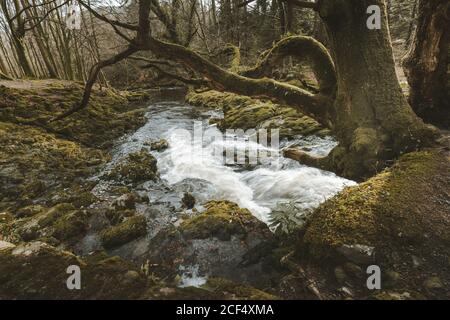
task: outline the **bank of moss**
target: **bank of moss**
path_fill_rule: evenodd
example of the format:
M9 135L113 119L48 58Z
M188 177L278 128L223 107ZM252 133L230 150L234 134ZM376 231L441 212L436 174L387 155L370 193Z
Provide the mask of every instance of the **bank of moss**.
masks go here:
M90 146L109 146L112 139L119 137L125 133L145 123L144 110L137 109L133 104L136 94L124 92L118 92L112 89L94 90L88 108L60 121L50 122L54 117L70 109L81 100L84 86L74 82L61 82L55 81L47 83L43 86L37 86L24 89L17 89L0 86L0 121L21 124L27 123L40 126L51 132L60 134L69 139Z
M122 245L138 238L146 235L147 231L147 222L145 217L137 215L128 218L123 222L114 226L108 228L104 230L101 234L101 238L103 246L108 249L116 247Z
M229 129L241 129L245 130L252 129L280 129L280 137L287 138L291 138L297 135L309 135L316 134L321 136L329 134L329 131L320 126L315 120L302 114L296 110L290 107L277 104L267 100L255 99L245 96L215 91L212 90L199 93L192 91L188 93L187 100L190 104L210 109L218 109L224 111L224 119L216 122L222 130Z
M117 257L110 257L102 253L98 253L83 260L69 252L58 249L42 242L31 242L0 250L0 299L138 299L154 284L135 267L129 263ZM68 290L66 283L68 276L66 269L72 265L80 266L82 276L81 290Z
M246 300L276 300L279 298L274 295L244 284L238 284L223 278L209 278L206 284L201 287L212 291L218 294L222 294L225 299Z
M450 177L450 164L448 152L443 150L429 150L405 154L391 167L358 186L348 188L319 207L314 213L308 224L303 240L310 253L317 258L335 258L337 248L343 245L364 245L374 248L376 262L383 266L384 270L393 270L401 275L401 280L396 286L413 289L422 288L427 296L442 296L443 292L432 292L423 288L423 282L433 274L437 274L444 283L449 283L450 267L448 257L450 253L449 185Z

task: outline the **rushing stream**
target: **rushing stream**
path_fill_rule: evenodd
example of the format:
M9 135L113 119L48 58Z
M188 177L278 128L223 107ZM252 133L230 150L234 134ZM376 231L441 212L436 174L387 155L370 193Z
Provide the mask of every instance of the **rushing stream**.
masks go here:
M165 102L150 106L147 114L148 122L133 134L124 138L114 151L114 158L109 166L113 166L128 154L142 149L146 142L166 139L171 147L162 153L152 152L158 161L158 167L164 185L150 182L144 186L152 203L168 203L176 208L181 207L180 196L185 192L193 193L198 205L208 200L221 199L230 200L249 210L262 221L267 222L269 213L281 203L291 202L304 211L316 207L322 202L340 191L344 187L355 183L330 173L301 165L295 161L280 156L278 150L272 150L270 161L263 161L255 166L235 165L225 165L222 153L216 151L219 143L222 148L235 148L236 152L245 152L245 148L271 149L256 143L249 143L245 136L237 139L221 141L214 140L203 142L203 148L195 147L186 131L192 133L194 129L194 121L202 121L204 130L221 135L219 129L208 124L209 117L220 117L220 113L208 111L203 113L196 111L195 107L179 102ZM306 148L311 153L317 155L326 155L337 144L330 138L320 138L316 137L300 138L294 141L280 141L280 149L294 144ZM99 184L98 191L106 186Z
M158 259L167 254L164 244L166 237L158 237L159 232L178 225L186 215L193 215L204 210L202 204L210 200L229 200L237 203L240 207L249 209L255 217L266 223L270 223L270 212L282 210L287 205L294 209L295 214L302 216L347 186L356 183L339 177L332 173L301 165L297 162L281 156L283 148L295 145L314 155L321 156L326 155L337 143L331 138L307 137L299 137L293 141L281 141L275 150L272 145L264 146L257 143L248 136L225 136L230 139L204 139L199 146L191 141L191 137L198 129L223 137L222 133L213 125L209 125L209 119L224 117L220 112L202 110L181 102L164 102L149 106L147 116L148 122L133 134L124 137L118 141L112 153L113 159L100 174L91 178L98 183L93 192L106 203L111 203L117 196L111 190L121 182L103 179L104 174L117 165L128 155L148 147L148 142L166 139L169 143L169 148L162 152L150 151L157 159L161 181L148 181L137 186L129 185L128 190L149 197L150 203L137 204L136 210L148 218L148 236L128 243L115 249L111 253L142 264L149 259ZM263 277L270 278L270 274L261 271L261 265L258 264L236 270L245 258L246 252L262 240L259 234L255 238L249 237L250 244L243 244L240 239L232 237L230 241L222 241L214 238L194 240L180 243L179 254L183 256L183 263L178 270L181 275L180 286L201 285L209 275L222 276L235 281L258 282ZM229 149L249 155L249 149L270 152L269 157L258 159L257 163L239 165L235 164L226 164L224 160L224 151ZM98 234L94 232L87 235L80 243L78 254L85 254L101 248ZM186 192L191 193L196 199L196 210L185 210L182 206L182 198Z

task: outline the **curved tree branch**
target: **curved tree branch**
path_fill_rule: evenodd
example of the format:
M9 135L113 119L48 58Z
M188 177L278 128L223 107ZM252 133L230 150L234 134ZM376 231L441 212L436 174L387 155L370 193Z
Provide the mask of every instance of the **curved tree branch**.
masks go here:
M97 79L98 75L102 68L112 65L120 61L125 59L131 55L138 51L138 49L130 46L125 50L106 60L103 60L94 65L91 69L89 78L86 84L84 92L83 97L80 103L76 105L71 109L64 113L51 120L50 122L58 121L71 115L87 107L93 87Z
M260 78L265 76L269 76L273 68L278 65L285 58L290 56L295 57L301 61L310 64L317 79L319 86L319 92L325 95L334 95L337 82L335 69L333 61L326 48L319 42L311 37L303 36L291 36L281 40L271 49L267 52L256 66L241 73L244 76L254 78Z

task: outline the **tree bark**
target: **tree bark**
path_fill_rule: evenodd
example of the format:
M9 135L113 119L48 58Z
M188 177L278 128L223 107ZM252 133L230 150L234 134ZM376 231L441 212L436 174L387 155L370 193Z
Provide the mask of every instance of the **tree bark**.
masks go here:
M450 2L447 0L420 0L418 7L418 22L413 41L409 51L403 62L404 69L410 86L410 94L409 101L416 113L426 121L444 127L450 127L450 101L449 64L450 34L448 30L450 23Z
M337 172L347 177L358 178L370 176L383 168L400 154L414 150L428 144L432 144L436 135L436 130L426 125L414 113L403 94L395 72L395 66L387 20L386 4L384 0L321 0L319 4L319 13L325 24L330 41L337 73L338 90L335 105L336 114L335 129L340 144L332 153L329 158ZM366 24L368 16L365 11L371 5L377 5L382 9L381 30L369 30Z

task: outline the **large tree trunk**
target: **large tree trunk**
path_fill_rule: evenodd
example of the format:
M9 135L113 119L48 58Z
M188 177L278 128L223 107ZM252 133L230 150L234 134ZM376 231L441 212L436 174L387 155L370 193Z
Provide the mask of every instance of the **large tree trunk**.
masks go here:
M404 69L406 74L411 88L409 100L416 113L426 121L438 125L446 127L450 127L450 87L448 73L449 64L450 60L449 55L449 50L450 34L448 30L450 23L450 2L447 0L420 0L418 10L418 24L410 50L404 61Z
M337 73L338 89L335 105L336 113L335 128L340 144L333 152L330 159L339 173L347 177L358 178L369 176L386 166L387 162L401 154L418 148L432 141L436 130L426 126L414 113L403 95L395 72L394 61L387 21L386 5L384 0L321 0L318 12L326 25ZM380 6L382 13L382 30L369 30L366 24L368 16L365 11L371 4Z

